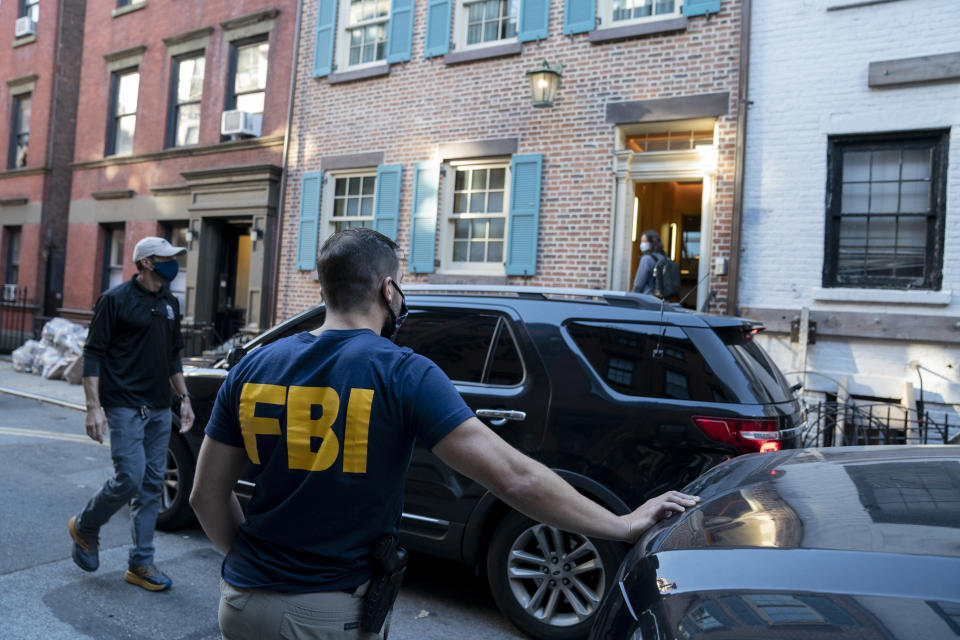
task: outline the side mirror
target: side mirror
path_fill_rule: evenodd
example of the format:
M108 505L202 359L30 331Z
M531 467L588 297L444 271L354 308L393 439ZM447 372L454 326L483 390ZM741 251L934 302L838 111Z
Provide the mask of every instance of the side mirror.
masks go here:
M245 354L245 350L241 347L234 347L229 350L226 361L227 361L228 368L231 368L239 362Z

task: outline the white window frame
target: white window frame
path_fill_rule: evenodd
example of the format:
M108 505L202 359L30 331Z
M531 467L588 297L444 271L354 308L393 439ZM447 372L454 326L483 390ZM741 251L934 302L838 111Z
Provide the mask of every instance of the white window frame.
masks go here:
M109 238L109 255L107 263L107 268L108 274L106 291L124 282L123 267L123 246L125 239L125 226L114 226L108 228Z
M342 221L368 220L373 223L376 211L376 189L377 167L368 167L370 168L355 169L332 172L327 172L324 176L324 182L321 196L322 200L321 209L322 227L326 232L324 238L336 232L336 223ZM353 177L370 177L374 178L373 202L370 215L358 217L334 217L334 206L336 198L335 186L338 179L347 179ZM369 226L373 229L373 224Z
M392 0L387 0L388 12L383 16L361 21L355 24L349 24L350 0L340 0L338 9L336 41L336 52L335 59L337 72L349 71L379 66L387 64L386 60L389 43L389 24L392 8ZM384 47L384 58L368 62L361 62L353 65L349 65L350 43L350 32L355 29L382 23L384 27L385 34Z
M653 15L627 20L613 21L613 4L614 0L598 0L598 16L600 20L599 28L603 29L658 21L680 17L683 15L683 0L675 0L674 12ZM656 4L657 0L647 0Z
M443 205L440 217L440 271L450 274L465 275L506 276L505 266L509 231L509 220L511 177L511 157L491 158L451 161L445 162L443 166ZM490 169L493 168L505 168L503 204L504 233L503 244L503 258L499 263L453 262L454 225L457 219L484 218L495 217L487 213L458 215L453 215L455 176L457 169Z
M518 42L518 37L500 39L468 45L467 42L469 7L473 4L486 0L454 0L456 6L454 31L455 37L455 50L471 50L511 43ZM519 35L519 20L522 0L516 0L517 16L516 15L517 29Z

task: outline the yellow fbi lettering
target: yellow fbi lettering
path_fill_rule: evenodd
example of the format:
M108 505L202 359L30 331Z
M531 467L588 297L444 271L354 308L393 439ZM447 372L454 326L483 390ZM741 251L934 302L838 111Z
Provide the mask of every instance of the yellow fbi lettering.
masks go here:
M336 390L329 387L284 386L265 384L245 383L241 391L239 415L244 444L249 458L255 464L261 464L256 439L258 435L282 435L280 422L277 418L255 417L257 404L285 406L287 411L287 424L286 435L288 468L311 471L323 471L330 468L336 461L340 452L339 438L332 428L339 414L340 398ZM374 393L372 389L352 388L349 393L343 449L343 471L347 473L366 473L370 415ZM319 438L323 440L317 451L313 451L311 445L312 438ZM322 407L320 417L313 420L312 415L314 406Z

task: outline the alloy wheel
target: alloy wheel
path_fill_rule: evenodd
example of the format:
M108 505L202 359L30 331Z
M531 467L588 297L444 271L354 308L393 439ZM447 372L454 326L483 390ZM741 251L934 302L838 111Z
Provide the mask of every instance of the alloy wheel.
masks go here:
M593 614L603 598L606 582L606 571L599 552L592 542L584 536L563 531L547 525L537 524L522 532L515 540L509 552L507 575L511 592L518 603L531 617L547 625L565 627L583 622Z

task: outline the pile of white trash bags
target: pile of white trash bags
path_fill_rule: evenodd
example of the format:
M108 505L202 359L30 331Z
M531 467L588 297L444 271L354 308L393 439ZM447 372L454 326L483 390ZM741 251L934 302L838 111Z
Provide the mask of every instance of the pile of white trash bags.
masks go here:
M14 370L42 375L46 379L65 379L72 384L79 384L82 377L82 358L83 346L88 334L88 329L63 318L54 318L45 324L41 333L41 341L29 340L12 352L12 362Z

